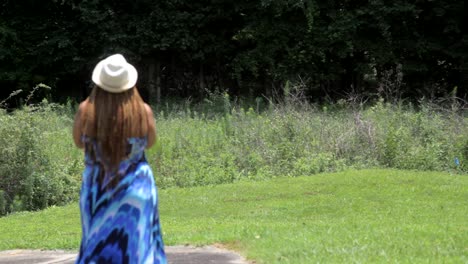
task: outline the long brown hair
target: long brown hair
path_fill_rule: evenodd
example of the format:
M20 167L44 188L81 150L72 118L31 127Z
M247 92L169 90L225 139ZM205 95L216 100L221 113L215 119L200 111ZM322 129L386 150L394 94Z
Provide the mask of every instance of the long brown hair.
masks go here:
M95 86L87 100L88 104L82 116L83 131L85 135L95 138L102 152L102 157L110 168L108 169L116 169L121 160L125 159L128 145L127 138L132 137L145 137L148 133L147 112L145 108L144 103L136 87L121 93L111 93Z

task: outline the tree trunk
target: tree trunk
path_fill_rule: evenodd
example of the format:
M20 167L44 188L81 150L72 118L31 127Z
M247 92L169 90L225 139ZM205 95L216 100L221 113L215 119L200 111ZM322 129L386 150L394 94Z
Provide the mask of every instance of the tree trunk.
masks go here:
M271 83L267 77L265 75L264 80L264 85L263 83L264 87L264 94L268 99L273 100L273 94L271 90L272 85L271 84Z
M467 59L465 53L461 56L460 63L460 69L459 73L460 77L460 84L458 97L460 97L466 99L468 98L468 64ZM465 21L464 22L462 26L462 35L464 39L468 38L468 30L466 24L468 23L468 19L466 15L463 19ZM465 14L468 10L468 6L465 1L464 7L465 11Z
M156 59L155 67L156 67L155 71L156 75L156 103L158 103L158 105L161 101L161 63L160 59Z
M148 74L148 97L149 103L154 103L156 98L156 94L155 83L154 79L155 75L156 64L154 59L152 58L149 59Z
M205 91L206 87L204 75L204 68L202 62L200 62L199 73L199 84L200 92L199 90L200 95L203 95L204 91Z

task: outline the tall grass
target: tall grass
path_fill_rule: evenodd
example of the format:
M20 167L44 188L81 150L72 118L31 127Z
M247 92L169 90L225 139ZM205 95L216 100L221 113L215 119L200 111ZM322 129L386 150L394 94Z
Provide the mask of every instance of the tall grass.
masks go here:
M211 96L203 104L193 104L188 101L175 105L163 104L154 107L159 139L154 147L147 152L147 157L154 170L159 188L179 186L183 187L226 183L244 179L259 180L276 177L312 175L317 173L340 171L349 168L373 168L378 167L423 170L449 171L455 173L466 173L468 169L468 120L465 112L446 108L442 111L428 104L423 104L417 108L410 105L385 103L381 101L366 107L342 104L323 106L302 103L266 104L257 99L251 107L233 101L225 94ZM71 104L60 105L44 102L34 106L28 106L10 113L0 109L0 215L15 211L41 209L51 205L62 204L77 199L83 166L82 153L72 145L71 129L75 107Z
M191 111L187 108L174 111L161 110L156 116L159 135L157 146L148 152L149 161L157 167L158 179L161 186L188 186L212 184L235 181L241 179L261 179L275 177L309 175L324 172L340 171L347 168L364 168L381 167L390 168L460 172L468 172L468 120L463 112L450 111L443 112L424 104L417 109L411 105L389 104L380 101L372 106L358 109L350 107L334 105L327 107L321 107L310 105L273 105L266 111L258 112L253 109L233 108L217 115L211 113Z

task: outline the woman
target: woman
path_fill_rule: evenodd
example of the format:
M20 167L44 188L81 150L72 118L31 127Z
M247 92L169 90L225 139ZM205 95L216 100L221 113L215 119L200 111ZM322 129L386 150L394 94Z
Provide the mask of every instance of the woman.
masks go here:
M89 97L81 103L75 118L73 133L74 142L80 148L85 148L85 167L80 195L80 205L82 228L82 239L79 256L76 263L145 263L166 264L166 259L159 221L157 193L152 172L145 158L144 149L152 146L156 138L155 124L151 108L143 102L135 86L138 74L135 68L127 62L121 54L115 54L98 63L93 72L92 79L95 85Z

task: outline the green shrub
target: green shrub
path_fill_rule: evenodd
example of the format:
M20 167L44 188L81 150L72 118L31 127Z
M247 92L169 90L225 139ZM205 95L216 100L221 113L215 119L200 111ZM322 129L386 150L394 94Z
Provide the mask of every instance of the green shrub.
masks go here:
M227 94L217 94L200 106L189 102L177 105L162 105L155 108L159 139L155 146L147 152L147 158L155 173L158 187L214 185L242 180L262 180L276 177L309 175L324 172L340 171L349 168L357 169L379 167L424 170L449 171L455 173L466 173L468 169L468 121L464 113L448 109L436 109L428 104L423 104L417 109L410 105L390 104L380 101L369 107L341 104L320 107L304 103L294 104L289 101L280 105L269 104L268 109L255 108L244 108L232 101ZM10 113L0 110L0 215L19 210L36 210L52 205L60 205L77 199L83 167L82 151L74 147L71 135L74 108L71 104L59 105L44 102L33 107L26 107Z
M21 210L39 210L51 205L61 205L77 199L79 182L77 174L81 169L76 165L77 153L72 146L70 132L72 111L70 106L60 106L45 102L35 106L28 106L10 113L0 111L0 188L1 192L0 205L0 215Z

